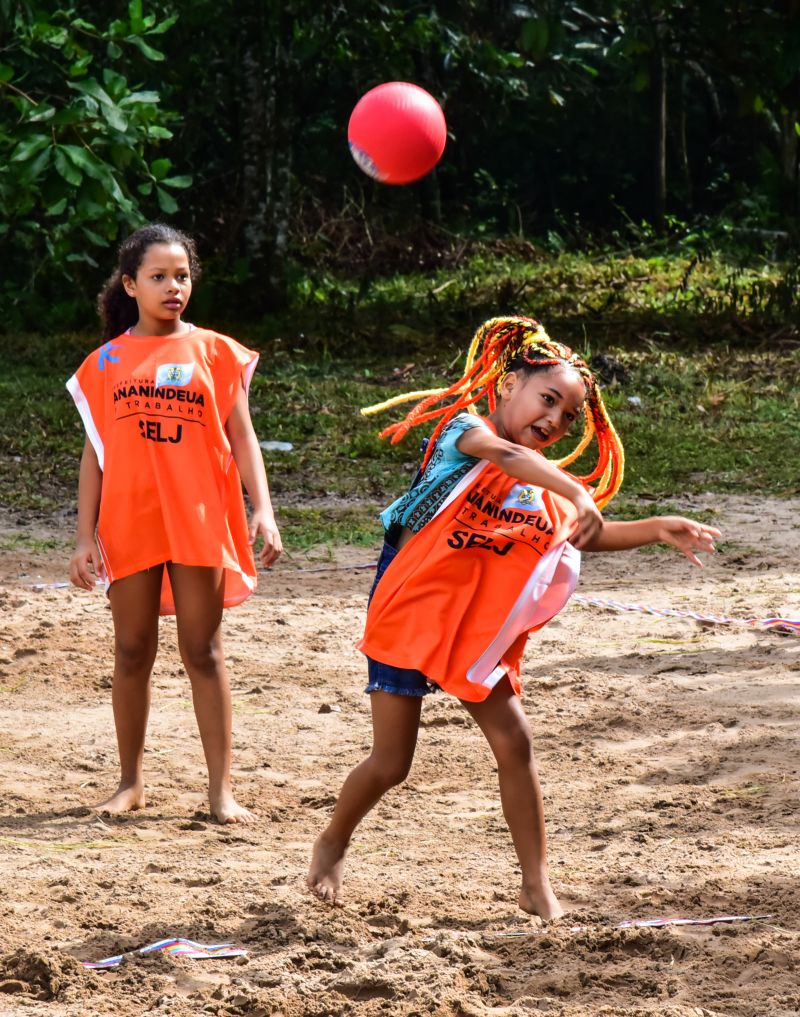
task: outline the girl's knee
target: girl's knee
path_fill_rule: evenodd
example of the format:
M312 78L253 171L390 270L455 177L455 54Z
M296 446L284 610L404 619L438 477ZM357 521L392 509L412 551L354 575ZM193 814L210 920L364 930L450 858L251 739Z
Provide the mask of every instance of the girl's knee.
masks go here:
M387 790L404 782L410 772L413 756L409 758L404 757L387 759L373 753L368 759L374 774L381 786Z
M528 727L521 724L505 730L498 734L492 739L491 746L499 766L528 766L533 758L533 747L531 733Z
M221 646L214 641L190 640L181 640L179 647L182 660L187 671L190 675L197 674L219 675L224 669L224 658Z
M157 642L148 638L138 639L131 639L117 635L115 641L115 662L117 671L123 674L138 675L145 673L149 674L154 663L157 649Z

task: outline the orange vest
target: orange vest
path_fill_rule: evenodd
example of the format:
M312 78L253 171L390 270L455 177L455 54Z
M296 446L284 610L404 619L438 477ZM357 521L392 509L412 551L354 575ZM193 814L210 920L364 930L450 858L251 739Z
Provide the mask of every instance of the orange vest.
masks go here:
M174 338L121 335L91 354L67 383L103 472L97 539L109 583L164 562L225 568L225 607L242 602L256 587L256 574L240 480L224 427L242 385L247 390L259 356L232 339L201 328ZM176 612L168 575L165 568L160 609L162 615Z
M484 459L465 476L433 518L407 542L388 567L373 595L360 648L370 658L397 667L419 670L446 691L463 700L481 702L507 673L515 692L520 694L519 669L528 633L545 625L567 602L577 583L581 555L565 539L576 517L573 504L551 492L521 483Z

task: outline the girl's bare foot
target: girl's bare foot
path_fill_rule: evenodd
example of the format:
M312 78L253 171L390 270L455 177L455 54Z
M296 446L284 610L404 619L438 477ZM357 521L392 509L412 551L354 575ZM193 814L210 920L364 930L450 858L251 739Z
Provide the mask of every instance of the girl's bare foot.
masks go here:
M257 818L255 814L237 803L231 790L227 789L209 796L212 815L222 824L232 824L236 823L249 824L256 822Z
M328 840L323 832L317 839L314 845L309 871L307 877L307 884L314 894L322 900L335 905L342 905L343 869L346 851L346 845Z
M143 784L136 783L131 785L121 784L113 795L105 801L93 807L95 812L115 815L144 808L146 803Z
M530 914L537 915L544 920L559 918L566 912L556 897L549 883L535 885L529 886L523 885L518 900L520 908Z

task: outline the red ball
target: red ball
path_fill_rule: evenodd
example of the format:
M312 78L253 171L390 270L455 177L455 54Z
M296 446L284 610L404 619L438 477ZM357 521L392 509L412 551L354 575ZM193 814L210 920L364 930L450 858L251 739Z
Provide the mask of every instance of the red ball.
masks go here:
M445 147L447 130L444 115L440 105L428 92L416 85L406 82L388 82L371 89L357 103L351 115L348 127L348 138L351 154L360 168L374 179L387 184L406 184L424 177L438 162Z

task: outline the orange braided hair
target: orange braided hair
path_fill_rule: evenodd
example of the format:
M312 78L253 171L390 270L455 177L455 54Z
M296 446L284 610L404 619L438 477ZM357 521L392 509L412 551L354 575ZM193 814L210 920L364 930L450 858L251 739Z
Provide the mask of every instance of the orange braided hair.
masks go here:
M575 450L555 463L562 469L576 460L589 446L593 438L597 438L598 458L593 471L574 478L585 485L596 482L596 487L591 492L599 508L604 508L619 490L624 475L624 449L610 420L595 379L584 360L566 346L551 339L539 322L530 317L515 316L487 320L476 332L468 349L465 370L460 379L446 388L407 393L361 410L362 415L371 415L403 403L417 400L417 404L402 421L392 424L380 433L381 438L390 437L393 444L398 442L413 428L430 420L438 419L427 448L422 467L426 466L440 433L453 417L462 410L476 414L475 404L484 397L488 399L489 412L493 412L497 404L497 388L507 371L543 368L563 364L573 368L582 376L586 389L586 403L583 434Z

